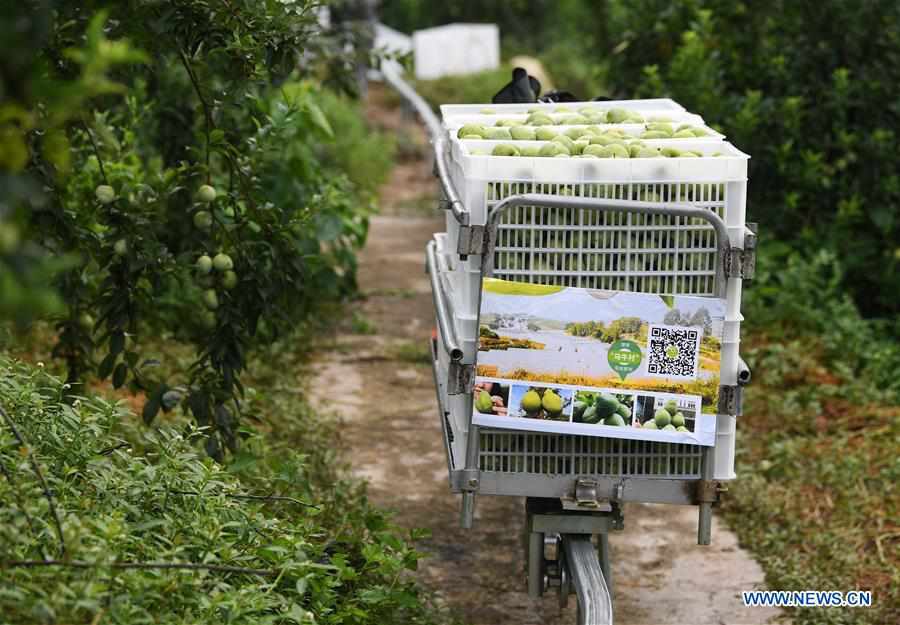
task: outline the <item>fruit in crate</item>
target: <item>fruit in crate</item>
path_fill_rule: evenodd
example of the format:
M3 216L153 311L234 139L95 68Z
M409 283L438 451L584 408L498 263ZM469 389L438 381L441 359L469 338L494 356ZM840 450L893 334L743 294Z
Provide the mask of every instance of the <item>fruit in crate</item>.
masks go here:
M479 413L492 414L493 402L490 394L483 390L480 390L476 402L476 408Z
M551 140L558 134L555 127L539 127L535 132L536 140L547 141Z
M457 133L458 138L465 138L475 136L483 138L485 134L485 129L482 125L476 124L464 124Z
M550 116L543 113L531 113L526 120L526 124L534 126L553 125L554 123L553 119Z
M492 128L486 128L485 131L484 138L490 140L511 140L512 138L509 128L503 127L494 127Z
M531 389L523 395L520 403L522 408L526 413L531 414L537 413L542 408L542 401L540 395L535 390Z
M542 145L539 151L539 156L546 157L567 156L571 155L569 151L562 143L552 141Z
M513 140L536 140L536 133L534 128L522 125L524 126L517 126L510 128L510 133Z
M643 139L663 139L670 138L670 134L663 131L655 130L648 130L641 133L640 137Z
M672 136L673 139L688 138L688 139L695 138L695 136L691 130L686 129L675 132Z
M655 411L654 418L655 423L658 427L663 428L671 423L671 415L668 411L663 408L661 408Z
M629 117L629 113L627 110L620 108L612 108L606 112L606 118L609 123L624 123Z
M558 415L562 412L563 406L562 398L553 391L548 389L544 393L541 403L544 410L553 415Z
M516 146L508 144L499 144L494 147L491 153L494 156L520 156L520 150Z
M564 134L558 134L550 140L565 145L570 154L573 153L574 147L574 141L569 137Z

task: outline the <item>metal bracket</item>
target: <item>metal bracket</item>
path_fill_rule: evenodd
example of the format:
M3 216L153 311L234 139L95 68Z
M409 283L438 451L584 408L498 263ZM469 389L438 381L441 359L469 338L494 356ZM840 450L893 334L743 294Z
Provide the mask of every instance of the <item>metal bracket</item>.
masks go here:
M448 395L457 395L471 392L474 388L475 368L473 365L460 363L455 361L450 361L448 368L448 380L447 389Z
M746 280L752 280L755 274L757 238L757 233L758 227L756 223L747 223L745 228L744 243L743 249L737 248L729 248L726 253L723 261L725 276L729 278L734 277L740 278Z
M742 397L743 391L742 387L737 385L733 386L725 385L719 386L719 393L717 410L717 414L724 415L742 416Z
M723 493L727 491L727 487L723 484L714 480L698 480L696 488L696 495L697 503L706 503L715 504L719 502Z
M478 492L480 483L479 472L477 469L464 469L459 472L460 478L459 485L461 491L468 492Z
M470 255L480 255L484 253L486 245L486 226L471 226L463 226L459 228L458 238L457 253L464 258Z

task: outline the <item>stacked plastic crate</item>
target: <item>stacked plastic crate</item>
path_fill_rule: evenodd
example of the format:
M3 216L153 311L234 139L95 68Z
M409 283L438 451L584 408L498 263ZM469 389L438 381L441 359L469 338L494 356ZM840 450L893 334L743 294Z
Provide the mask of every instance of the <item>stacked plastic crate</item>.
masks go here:
M450 137L450 176L470 216L470 225L483 225L491 208L509 196L527 193L686 204L712 210L726 221L731 245L743 248L748 156L726 141L725 137L671 99L510 105L442 105L444 130ZM735 385L738 366L741 280L718 274L715 233L707 222L699 219L523 205L510 210L500 221L493 261L494 277L529 282L674 295L725 296L727 303L722 352L721 384ZM447 286L453 298L454 324L468 364L474 362L477 353L480 259L455 256L460 225L448 211L446 234L439 238ZM733 479L734 416L718 417L714 478L722 480ZM451 425L458 433L467 426L461 421Z

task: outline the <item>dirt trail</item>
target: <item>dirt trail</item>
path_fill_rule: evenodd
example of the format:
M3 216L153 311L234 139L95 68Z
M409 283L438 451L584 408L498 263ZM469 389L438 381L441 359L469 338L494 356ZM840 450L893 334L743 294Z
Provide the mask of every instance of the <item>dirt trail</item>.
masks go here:
M396 521L404 526L431 529L432 536L418 545L428 555L420 569L420 579L469 625L575 623L574 601L561 613L554 594L536 602L526 595L520 538L524 504L520 498L480 497L477 502L475 528L464 532L458 525L458 499L449 492L431 371L427 363L427 344L434 321L423 251L433 232L444 229L442 215L409 207L436 193L427 159L400 166L382 196L384 214L373 221L368 244L361 257L359 281L368 296L356 313L375 327L372 334L340 334L337 347L317 358L318 389L334 388L339 380L340 396L316 398L322 408L339 413L345 422L343 442L356 473L369 480L371 497L377 504L397 511ZM738 546L734 535L714 519L712 547L696 546L696 509L667 506L633 505L625 508L625 530L611 536L616 624L762 624L777 616L775 610L743 608L738 592L762 587L763 575L759 566ZM371 112L378 124L407 132L420 145L423 139L412 122L381 106Z

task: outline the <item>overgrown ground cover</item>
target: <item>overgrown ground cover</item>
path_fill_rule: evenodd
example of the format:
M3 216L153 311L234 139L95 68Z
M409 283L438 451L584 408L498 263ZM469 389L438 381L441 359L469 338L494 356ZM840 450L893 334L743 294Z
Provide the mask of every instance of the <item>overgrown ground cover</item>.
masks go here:
M419 556L401 533L384 513L368 504L363 483L346 478L345 466L335 452L336 422L312 413L303 401L302 371L309 348L308 338L296 334L270 347L253 365L254 375L249 379L240 452L226 466L209 459L196 442L198 432L187 418L171 416L152 429L145 428L117 392L87 393L72 403L63 399L72 391L41 362L28 363L0 354L0 404L6 409L0 429L0 500L9 503L0 508L0 565L4 569L0 600L3 623L173 623L196 622L253 623L437 623L444 618L411 578ZM190 358L183 348L162 346L171 362ZM155 568L159 565L195 568Z

